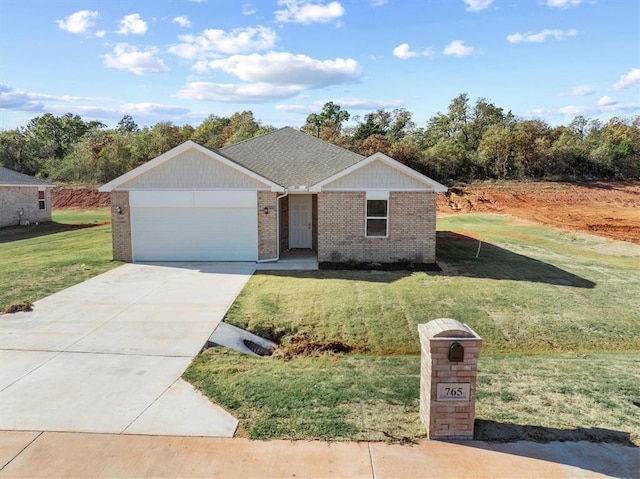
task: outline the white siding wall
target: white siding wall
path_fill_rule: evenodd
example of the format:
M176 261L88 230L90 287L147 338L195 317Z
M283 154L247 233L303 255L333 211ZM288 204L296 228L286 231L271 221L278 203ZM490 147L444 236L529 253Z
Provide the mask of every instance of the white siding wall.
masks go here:
M430 190L429 186L380 161L373 161L373 162L345 176L323 186L324 191L345 189L362 190L375 189L379 188L384 189L405 189Z
M265 184L252 178L237 170L207 156L195 150L189 150L122 184L117 189L158 188L183 188L187 189L208 188L253 188L260 189L270 187Z

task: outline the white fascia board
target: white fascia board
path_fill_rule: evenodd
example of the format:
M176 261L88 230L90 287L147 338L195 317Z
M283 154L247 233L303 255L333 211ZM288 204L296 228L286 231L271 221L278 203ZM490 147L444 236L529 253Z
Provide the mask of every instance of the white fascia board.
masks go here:
M205 155L222 163L252 178L265 184L274 192L284 191L281 186L245 168L221 155L190 140L188 140L180 145L138 167L102 186L97 190L101 192L110 192L118 188L118 186L152 169L190 149L194 149Z
M0 187L26 187L39 188L44 189L57 187L57 185L47 184L49 185L28 184L24 184L0 183Z
M323 186L347 175L377 160L379 160L391 167L397 169L407 175L427 185L436 192L446 192L448 188L432 179L406 166L394 159L378 151L372 155L336 174L310 187L308 191L315 192L323 191Z

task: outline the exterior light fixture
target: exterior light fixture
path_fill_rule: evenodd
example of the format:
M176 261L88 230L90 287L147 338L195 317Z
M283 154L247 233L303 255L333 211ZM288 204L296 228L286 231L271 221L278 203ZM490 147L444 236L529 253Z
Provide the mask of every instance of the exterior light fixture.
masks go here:
M269 209L266 205L262 210L264 214L268 214L269 213Z
M122 214L122 210L121 206L117 205L115 209L118 214Z

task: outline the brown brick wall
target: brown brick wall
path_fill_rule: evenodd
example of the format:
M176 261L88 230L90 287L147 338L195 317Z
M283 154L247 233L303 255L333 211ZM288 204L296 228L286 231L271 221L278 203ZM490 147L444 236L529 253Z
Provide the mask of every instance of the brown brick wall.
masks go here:
M133 258L132 252L131 229L131 222L129 200L129 191L112 191L111 196L112 239L113 257L116 260L128 262L132 262ZM121 213L116 212L118 205L121 209Z
M287 195L279 200L280 202L280 252L285 251L289 249L289 199Z
M395 262L402 258L418 262L431 263L435 262L435 238L436 194L429 192L391 192L389 200L389 221L387 238L365 238L365 216L366 194L362 192L325 192L319 194L317 199L318 233L318 258L320 262L327 261L340 262L350 260L362 261Z
M277 255L277 226L278 222L277 207L277 200L278 194L270 192L258 192L258 258L261 260L275 258ZM269 214L265 214L263 210L266 206L269 210Z
M313 195L312 198L312 250L318 252L318 195Z
M420 332L421 351L420 410L420 418L427 431L428 439L473 439L475 414L475 403L478 360L482 343L481 339L464 339L428 338ZM437 401L437 383L470 383L470 397L468 401ZM464 362L453 363L448 360L449 347L455 341L464 345Z
M51 221L51 213L50 196L51 188L45 188L45 209L39 210L38 186L0 186L0 227L14 225L18 225L21 219L18 212L22 209L23 212L22 219L31 223Z

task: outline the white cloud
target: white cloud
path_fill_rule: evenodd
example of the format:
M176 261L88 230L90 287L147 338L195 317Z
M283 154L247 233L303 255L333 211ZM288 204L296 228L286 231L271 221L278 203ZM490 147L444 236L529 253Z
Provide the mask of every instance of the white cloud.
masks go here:
M492 4L494 0L463 0L466 5L466 10L470 12L477 12L483 10L487 8Z
M276 23L300 23L305 24L316 23L327 23L337 19L346 13L344 8L338 1L333 1L327 4L317 3L313 3L302 0L278 0L278 6L284 6L284 9L274 11Z
M408 43L404 43L394 48L392 52L395 57L405 60L413 57L422 56L433 56L433 50L429 48L430 49L424 49L420 51L412 51L410 48Z
M90 31L91 27L95 25L95 20L99 17L99 13L96 11L82 10L77 12L76 12L62 20L56 20L58 27L63 30L76 34L88 33Z
M370 0L370 3L372 7L379 7L388 3L388 0Z
M582 3L584 1L582 0L547 0L547 4L549 7L556 8L565 9L571 7L576 6Z
M640 68L632 68L629 73L622 75L619 81L613 85L613 88L617 90L624 89L640 84Z
M280 105L276 105L274 108L279 111L283 111L289 113L310 113L313 111L317 111L315 107L306 106L302 105L286 105L282 104Z
M576 87L575 87L569 91L568 95L571 96L580 96L578 97L587 96L592 94L596 91L595 90L592 85L584 84Z
M342 107L354 110L365 110L369 111L390 108L398 108L406 103L400 100L393 100L389 101L381 100L374 100L354 98L332 98L330 99L324 99L315 101L311 104L304 105L298 104L279 104L274 107L276 110L288 113L299 114L307 114L320 111L326 102L331 101L338 104Z
M319 60L303 55L296 55L286 52L270 52L266 54L236 55L222 59L213 60L199 63L199 71L220 70L235 76L244 81L255 83L267 83L277 85L295 85L304 88L320 88L330 85L355 81L359 79L362 71L358 62L352 59Z
M225 54L233 54L246 53L270 49L276 44L277 36L275 32L268 27L258 26L256 27L238 28L226 33L224 30L210 29L205 30L198 35L182 35L178 37L181 43L171 46L169 52L181 58L189 60L210 58Z
M119 23L120 27L117 33L123 35L133 34L140 35L146 33L148 29L147 23L141 19L140 14L137 13L133 14L127 15L121 19Z
M464 41L460 40L454 40L444 49L443 53L446 55L453 55L459 57L464 57L474 53L474 48L464 45Z
M532 33L528 32L525 34L517 33L509 35L506 37L509 42L514 44L521 43L541 43L545 42L547 38L551 37L557 40L563 40L570 37L576 36L579 32L575 29L564 30L558 29L545 29L537 33Z
M141 52L137 48L126 43L120 43L115 46L112 54L106 54L101 57L104 59L104 66L121 70L126 70L140 76L145 73L166 73L170 71L161 59L156 58L157 48L151 47Z
M184 28L188 28L192 25L190 21L186 15L182 15L177 17L173 18L172 23L178 24L179 26Z
M607 106L616 105L618 102L612 98L608 96L603 96L597 101L598 106Z
M137 120L141 118L154 121L165 120L169 117L179 119L191 113L189 109L174 105L166 105L148 102L131 103L125 104L113 99L94 97L81 97L66 95L61 96L38 93L31 93L16 89L0 84L0 110L23 111L40 113L47 112L57 115L61 115L69 112L105 122L111 121L116 122L126 114L134 114Z
M257 9L250 3L246 3L242 5L242 14L246 16L252 15L256 13Z
M631 114L640 110L640 104L620 104L616 103L604 105L588 105L578 106L570 105L559 109L557 112L562 115L573 116L583 115L584 116L596 116L604 114L614 114L616 113Z
M166 105L148 102L141 102L137 103L122 104L121 109L132 114L137 113L147 115L151 114L166 115L182 115L190 112L190 110L186 108L170 105Z
M216 101L230 103L262 103L294 97L304 89L295 85L275 85L264 83L236 84L226 84L207 82L191 82L183 89L176 94L178 98L191 100L212 101Z
M305 90L318 89L333 85L357 81L361 74L361 67L354 59L317 60L307 56L281 52L271 52L266 54L236 55L226 58L200 62L194 68L203 73L213 70L219 70L238 78L242 83L191 82L177 94L178 98L230 102L266 102L280 100L296 96Z
M104 30L100 30L95 33L95 36L98 38L102 38L106 35L106 31Z

